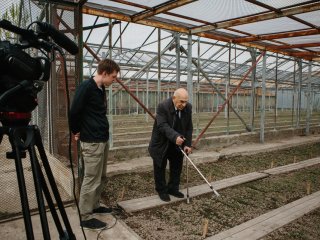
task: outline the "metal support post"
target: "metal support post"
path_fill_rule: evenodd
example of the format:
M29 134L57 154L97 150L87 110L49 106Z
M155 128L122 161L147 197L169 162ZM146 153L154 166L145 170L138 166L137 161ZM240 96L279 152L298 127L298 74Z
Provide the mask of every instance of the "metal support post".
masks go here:
M310 119L311 113L311 78L312 66L311 61L309 61L308 66L308 71L307 88L307 106L306 123L306 135L309 135L310 131L310 125L311 117Z
M265 119L265 102L266 84L266 55L264 55L263 58L262 78L262 88L261 105L260 110L261 114L260 125L260 143L264 143L264 137Z

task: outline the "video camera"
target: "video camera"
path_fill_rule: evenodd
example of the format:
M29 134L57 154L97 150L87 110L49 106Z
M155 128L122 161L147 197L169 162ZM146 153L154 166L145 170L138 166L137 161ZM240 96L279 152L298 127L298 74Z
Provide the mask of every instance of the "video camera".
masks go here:
M23 29L13 25L8 20L0 20L0 28L4 29L20 35L20 44L13 44L8 41L0 41L0 121L5 125L13 125L17 122L22 122L25 126L25 122L29 123L31 116L31 112L37 107L37 93L41 91L45 82L49 80L50 76L50 67L51 61L47 55L43 50L47 52L52 52L57 49L62 55L63 53L60 46L75 56L79 51L77 45L62 33L57 30L50 24L36 21L30 24L28 28L33 24L37 25L35 31L28 29ZM36 48L43 52L44 57L33 57L24 51L26 48ZM49 42L49 37L53 40ZM28 120L23 118L29 118Z

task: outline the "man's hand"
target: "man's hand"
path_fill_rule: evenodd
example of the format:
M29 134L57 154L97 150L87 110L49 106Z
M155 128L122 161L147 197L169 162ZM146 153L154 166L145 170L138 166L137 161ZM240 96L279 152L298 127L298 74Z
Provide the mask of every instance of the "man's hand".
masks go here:
M176 145L181 146L184 142L185 138L181 136L178 136L176 140Z
M184 148L184 152L187 154L191 154L192 152L192 148L185 146Z
M80 132L79 132L75 134L74 133L74 138L77 142L80 138Z

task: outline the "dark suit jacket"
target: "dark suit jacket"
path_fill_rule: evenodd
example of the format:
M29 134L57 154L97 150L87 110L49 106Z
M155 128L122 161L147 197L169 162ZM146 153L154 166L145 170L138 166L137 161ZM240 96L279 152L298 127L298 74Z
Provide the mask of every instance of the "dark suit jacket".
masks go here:
M181 112L181 119L182 131L183 132L179 133L173 129L174 122L176 118L175 108L171 97L159 104L157 108L156 119L154 123L151 140L148 148L150 155L157 164L161 165L163 159L167 157L167 153L169 144L175 144L177 137L183 135L186 139L184 143L185 146L191 147L192 141L192 133L193 129L192 118L192 105L188 102L186 106Z

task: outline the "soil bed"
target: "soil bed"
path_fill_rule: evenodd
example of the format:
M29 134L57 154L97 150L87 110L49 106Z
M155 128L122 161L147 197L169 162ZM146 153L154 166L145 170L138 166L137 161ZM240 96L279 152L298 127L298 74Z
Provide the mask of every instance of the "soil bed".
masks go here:
M209 221L207 237L228 229L302 197L306 196L306 183L311 182L312 192L320 191L320 164L309 168L290 173L267 178L220 191L222 198L212 198L212 194L205 195L193 198L190 204L183 202L172 204L162 207L139 212L129 216L124 214L121 216L128 225L144 239L168 240L173 239L202 239L202 226L205 218ZM300 161L319 156L320 144L311 144L279 151L258 154L250 156L242 156L225 159L212 163L197 165L203 174L212 181L270 168L271 163L274 167ZM105 190L104 200L107 205L115 205L117 201L148 196L155 194L152 172L117 175L110 178ZM320 239L319 220L319 209L304 217L304 221L298 220L264 238L266 239ZM198 173L190 168L189 175L189 185L194 186L204 183ZM185 176L182 176L181 188L185 188ZM291 229L297 229L293 233Z

